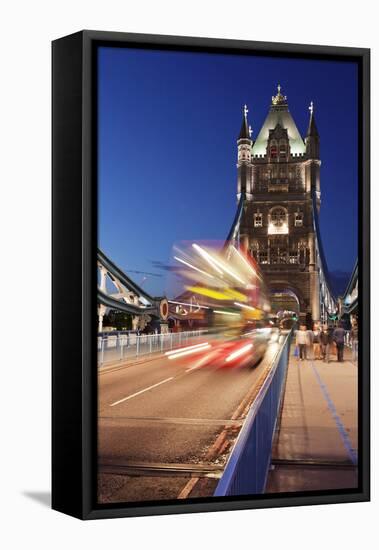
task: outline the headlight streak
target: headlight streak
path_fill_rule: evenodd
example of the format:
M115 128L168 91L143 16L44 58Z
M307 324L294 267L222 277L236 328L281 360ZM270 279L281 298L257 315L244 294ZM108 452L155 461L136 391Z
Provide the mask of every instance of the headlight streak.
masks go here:
M220 265L224 271L230 275L232 277L243 285L245 286L246 285L246 281L242 279L229 268L220 262L217 261L218 265Z
M200 273L209 277L213 279L214 277L214 276L200 269L186 261L176 256L174 256L174 259L183 264Z
M194 304L181 302L170 300L168 300L169 303L179 305L190 307L191 307L194 309L200 308L201 309L211 309L207 306L201 305L193 303Z
M250 343L236 351L232 353L227 357L226 356L225 362L229 362L245 354L251 349L252 349L253 345L254 344Z
M165 355L168 356L172 354L173 354L191 349L198 348L202 346L208 345L208 342L204 342L202 343L193 345L184 347L185 348L179 348L165 352Z
M257 272L244 256L233 246L232 249L238 256L243 262L248 269L257 277L260 279L261 279L258 274Z
M240 314L238 313L234 313L225 311L215 310L214 309L214 313L219 314L233 316L238 316L239 318Z
M234 305L238 306L242 308L247 309L252 311L256 311L256 308L255 308L251 306L245 305L247 304L242 304L238 302L234 302Z
M190 346L189 348L185 348L181 350L174 350L171 352L167 352L166 354L167 358L171 360L174 359L188 355L204 351L205 350L210 348L212 346L208 343L203 343L205 344L198 345L198 347L193 346L195 347Z
M214 260L211 255L198 245L195 243L193 243L192 246L214 269L220 274L222 275L223 273L216 264Z
M222 262L212 256L198 245L194 243L192 246L210 263L220 273L222 273L219 268L228 274L236 280L245 286L246 281L242 279L232 270L228 267Z

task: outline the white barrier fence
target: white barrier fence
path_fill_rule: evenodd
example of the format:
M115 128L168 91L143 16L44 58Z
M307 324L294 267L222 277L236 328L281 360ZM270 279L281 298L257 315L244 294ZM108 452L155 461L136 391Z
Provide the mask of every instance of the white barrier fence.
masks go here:
M155 353L163 353L166 351L193 343L199 338L207 333L207 330L190 331L174 333L139 335L133 332L112 334L112 333L104 335L98 337L98 364L101 365L107 363L125 360Z

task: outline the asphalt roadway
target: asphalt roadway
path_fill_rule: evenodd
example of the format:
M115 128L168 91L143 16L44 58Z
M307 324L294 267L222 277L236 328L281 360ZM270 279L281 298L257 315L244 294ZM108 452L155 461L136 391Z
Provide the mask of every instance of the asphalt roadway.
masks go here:
M279 347L278 343L270 343L262 361L255 368L223 368L197 367L198 358L193 355L170 360L164 357L147 358L143 363L118 365L99 371L98 382L99 395L98 406L98 503L112 503L200 497L212 495L223 470L229 453L249 408L270 367Z

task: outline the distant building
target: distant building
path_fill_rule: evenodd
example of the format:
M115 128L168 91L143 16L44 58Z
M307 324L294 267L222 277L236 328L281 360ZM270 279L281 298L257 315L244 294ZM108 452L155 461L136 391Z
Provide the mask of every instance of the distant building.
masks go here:
M317 211L321 203L320 182L320 171L319 138L312 102L309 108L310 114L308 129L304 140L300 135L288 107L287 99L278 85L277 95L273 96L268 114L255 140L248 122L248 108L244 108L241 130L237 142L238 149L237 178L237 200L244 193L245 203L240 225L240 245L254 257L259 264L271 295L274 310L289 310L298 312L301 318L317 320L325 315L320 310L320 282L316 259L316 246L312 196L315 191Z

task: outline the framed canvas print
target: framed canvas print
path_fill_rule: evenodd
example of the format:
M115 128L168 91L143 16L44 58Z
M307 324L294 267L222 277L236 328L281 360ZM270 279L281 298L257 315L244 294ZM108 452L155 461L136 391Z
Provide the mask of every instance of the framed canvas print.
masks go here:
M83 519L360 501L369 500L369 50L362 49L85 31L53 41L53 508Z

